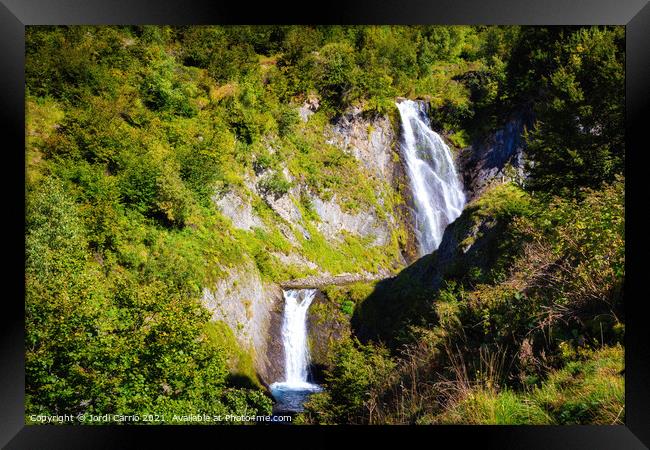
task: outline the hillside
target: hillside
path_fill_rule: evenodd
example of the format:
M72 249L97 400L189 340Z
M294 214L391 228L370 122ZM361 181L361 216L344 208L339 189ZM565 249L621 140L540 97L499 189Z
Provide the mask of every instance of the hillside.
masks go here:
M534 27L351 26L33 27L26 34L26 329L27 413L198 414L271 414L273 401L268 386L283 379L283 289L319 288L307 318L313 375L326 391L313 395L296 421L313 423L621 423L624 255L623 34L619 27L538 28ZM445 229L434 251L422 252L422 198L405 155L404 117L397 105L410 99L420 112L417 119L450 155L450 174L457 175L466 203ZM567 386L567 374L577 377L576 386Z

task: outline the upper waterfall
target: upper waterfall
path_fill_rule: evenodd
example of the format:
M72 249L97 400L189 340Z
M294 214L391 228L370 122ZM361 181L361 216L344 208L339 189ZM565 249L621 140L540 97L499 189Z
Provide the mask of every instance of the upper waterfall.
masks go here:
M450 149L439 135L431 129L430 124L422 103L410 100L406 100L396 103L401 116L402 134L401 150L405 160L416 209L416 235L421 256L430 253L438 248L446 226L460 216L465 204L465 197L462 185L457 174Z

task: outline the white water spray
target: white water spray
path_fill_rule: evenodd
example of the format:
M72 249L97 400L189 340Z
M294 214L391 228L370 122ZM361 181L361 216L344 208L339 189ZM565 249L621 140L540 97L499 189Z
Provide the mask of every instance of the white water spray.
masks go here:
M416 209L416 235L421 256L431 253L439 247L445 227L461 215L465 202L465 196L453 162L451 151L440 136L432 130L422 103L408 100L397 103L401 118L402 130L402 152L405 159Z

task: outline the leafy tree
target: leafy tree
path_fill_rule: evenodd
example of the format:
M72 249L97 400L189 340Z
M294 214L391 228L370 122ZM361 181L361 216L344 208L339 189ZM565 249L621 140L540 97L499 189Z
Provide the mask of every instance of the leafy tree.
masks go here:
M356 84L358 69L355 63L354 50L348 43L329 43L322 47L316 60L317 64L316 69L317 85L320 91L327 100L334 106L338 106L348 104L351 96L352 90Z

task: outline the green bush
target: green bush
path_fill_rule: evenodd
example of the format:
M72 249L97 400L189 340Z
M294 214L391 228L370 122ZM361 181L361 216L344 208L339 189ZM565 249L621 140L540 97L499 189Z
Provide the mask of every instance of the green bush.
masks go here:
M349 104L351 92L355 86L358 69L355 64L354 49L346 43L329 43L322 47L317 58L317 85L324 98L330 102L335 106Z
M389 357L386 349L371 345L365 346L359 343L356 339L352 338L337 342L331 351L332 369L326 372L326 385L327 395L313 396L305 405L305 411L302 415L301 420L311 423L355 423L362 415L368 395L369 387L384 380L386 376L394 367L394 363Z
M264 193L272 195L276 198L286 195L291 187L291 183L281 174L277 172L272 173L261 180L258 184L258 188Z

